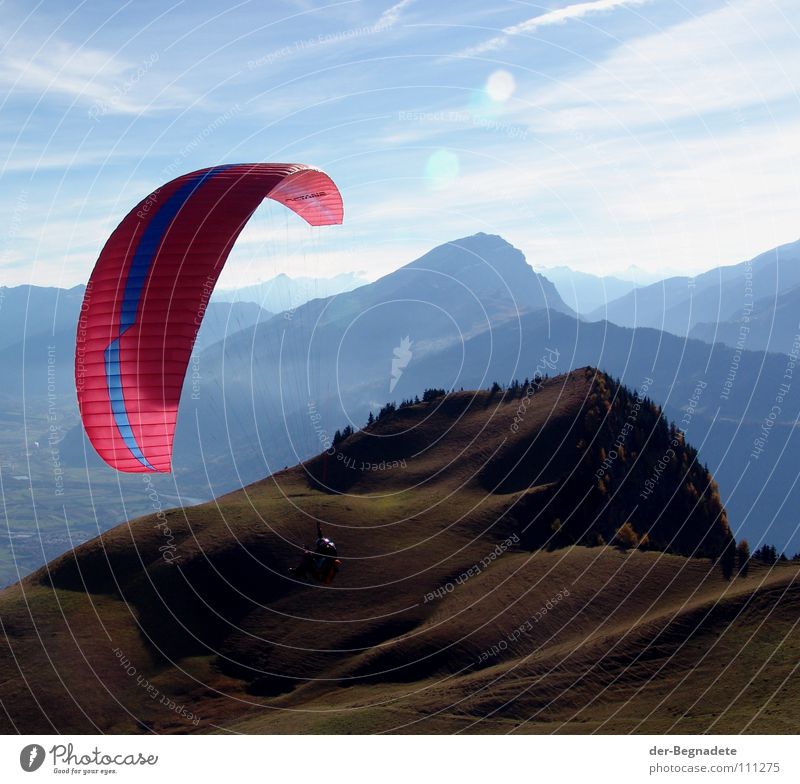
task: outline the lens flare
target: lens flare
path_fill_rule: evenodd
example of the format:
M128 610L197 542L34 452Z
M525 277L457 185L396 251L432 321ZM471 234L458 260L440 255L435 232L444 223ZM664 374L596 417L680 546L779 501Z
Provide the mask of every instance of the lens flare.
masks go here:
M486 93L491 100L498 103L504 103L512 96L516 88L515 80L512 74L505 70L497 70L490 75L487 81L485 88Z
M445 188L451 184L458 176L460 168L459 158L454 152L444 149L440 149L431 154L426 163L425 172L426 178L430 187L437 190Z

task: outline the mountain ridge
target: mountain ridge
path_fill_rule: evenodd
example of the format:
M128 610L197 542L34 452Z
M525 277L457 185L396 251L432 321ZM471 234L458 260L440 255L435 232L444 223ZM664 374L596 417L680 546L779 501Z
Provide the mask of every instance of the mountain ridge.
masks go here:
M729 318L750 298L757 300L764 296L784 290L800 283L800 239L768 250L750 259L731 265L717 267L696 276L676 276L649 285L636 288L619 298L599 307L587 315L588 320L608 320L621 326L645 326L665 330L681 336L687 335L703 317L716 313L719 321Z

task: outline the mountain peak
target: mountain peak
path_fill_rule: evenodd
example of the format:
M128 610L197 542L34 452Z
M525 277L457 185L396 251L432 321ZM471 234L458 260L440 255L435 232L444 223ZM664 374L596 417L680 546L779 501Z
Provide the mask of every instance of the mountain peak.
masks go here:
M534 271L521 251L499 235L479 232L441 244L388 276L387 279L412 270L428 271L444 275L481 297L487 295L511 299L520 311L548 308L567 313L572 313L551 282Z
M449 241L435 247L419 258L404 266L408 267L423 266L433 269L436 265L451 266L456 263L470 265L480 261L495 263L499 262L523 264L528 266L523 253L512 245L499 235L478 232L478 233Z
M650 541L650 548L690 555L718 556L729 537L727 518L711 475L696 461L696 450L685 442L682 434L670 427L657 406L594 367L586 366L538 383L514 384L504 390L442 393L424 402L407 402L395 411L388 407L374 423L337 444L333 461L326 452L303 465L316 489L353 498L402 490L402 482L447 494L451 485L468 494L471 488L511 504L502 517L530 548L611 542L617 529L626 521ZM688 468L667 479L649 483L654 462L671 447L677 464ZM702 488L703 511L694 512L695 499L689 486ZM481 434L480 449L464 450L472 432ZM402 472L371 470L374 465L403 465ZM623 429L635 417L636 431ZM692 525L672 525L689 519Z

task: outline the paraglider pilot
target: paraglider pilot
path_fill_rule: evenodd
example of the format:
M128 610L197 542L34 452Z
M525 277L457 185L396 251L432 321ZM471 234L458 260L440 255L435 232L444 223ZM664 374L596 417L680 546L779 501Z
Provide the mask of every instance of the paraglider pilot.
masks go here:
M312 578L324 584L330 584L336 575L341 562L337 558L337 551L334 542L323 535L320 523L317 522L317 539L313 551L306 548L301 561L299 565L289 571L296 577L300 579Z

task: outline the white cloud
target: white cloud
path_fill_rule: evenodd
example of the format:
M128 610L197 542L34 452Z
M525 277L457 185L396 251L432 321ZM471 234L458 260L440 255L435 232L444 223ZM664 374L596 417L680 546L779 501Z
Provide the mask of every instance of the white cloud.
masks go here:
M36 151L18 147L13 157L2 162L2 171L4 175L14 172L28 172L32 173L46 169L58 169L63 170L78 166L101 164L109 158L106 150L81 151L77 159L74 151Z
M30 94L37 97L52 94L62 95L94 108L96 117L106 114L140 114L148 110L152 96L161 91L164 75L156 75L160 57L156 51L145 54L139 62L124 60L110 52L86 46L76 46L65 41L50 40L40 44L33 40L12 39L0 52L0 84L8 88L10 94ZM160 106L177 106L190 99L172 89L160 93ZM154 81L158 84L158 90L149 83Z
M702 118L721 111L746 110L754 106L766 106L785 97L797 98L800 85L800 50L796 33L787 25L779 0L767 5L759 0L747 0L729 5L650 35L640 37L619 47L609 56L581 73L527 95L529 105L537 108L527 114L538 129L563 132L571 128L586 131L609 129L631 130L645 124L662 125L684 118Z
M622 7L632 7L645 4L650 0L588 0L590 1L576 3L538 15L522 22L503 29L500 34L460 53L463 56L472 56L499 49L515 36L529 34L534 32L541 28L579 19L594 14L612 10Z

